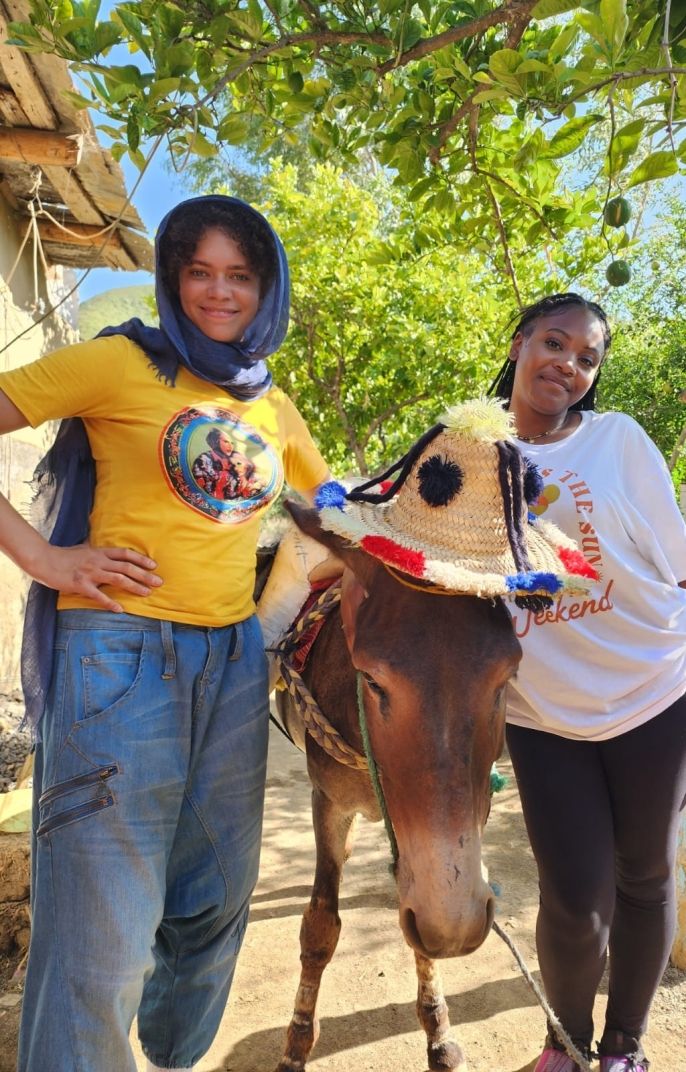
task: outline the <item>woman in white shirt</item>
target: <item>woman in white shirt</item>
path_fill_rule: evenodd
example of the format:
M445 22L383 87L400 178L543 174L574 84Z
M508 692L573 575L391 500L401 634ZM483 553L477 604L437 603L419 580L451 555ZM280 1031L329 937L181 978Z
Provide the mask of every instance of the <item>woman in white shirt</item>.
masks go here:
M542 613L517 610L512 617L525 654L509 695L507 738L539 874L540 896L537 942L540 967L550 1004L579 1049L589 1056L593 1038L593 1005L610 951L609 1001L599 1051L601 1072L646 1072L648 1065L641 1044L652 999L669 956L676 919L674 872L679 816L686 794L686 531L662 455L636 422L622 413L594 413L595 387L612 338L601 307L569 292L545 298L522 312L513 333L509 357L492 388L514 415L521 449L540 472L539 496L530 509L543 525L548 518L576 541L599 577L587 597L563 597ZM577 1072L578 1066L550 1031L534 1072Z

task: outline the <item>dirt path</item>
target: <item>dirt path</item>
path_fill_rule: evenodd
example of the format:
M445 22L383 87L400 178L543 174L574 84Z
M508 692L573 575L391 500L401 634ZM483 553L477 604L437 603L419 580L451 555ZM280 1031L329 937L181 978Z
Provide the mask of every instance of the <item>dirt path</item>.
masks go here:
M315 1072L425 1072L424 1042L414 1013L415 985L413 959L399 932L394 887L388 872L388 851L381 826L360 822L355 853L347 866L341 901L343 928L338 950L324 977L320 1001L321 1035L308 1069ZM197 1072L272 1072L278 1061L297 986L300 916L309 896L314 854L304 759L277 731L272 733L262 871L230 1005L212 1049L197 1067ZM464 959L443 962L442 970L451 1019L468 1054L470 1072L531 1072L545 1031L545 1019L505 944L493 934L479 951ZM535 870L525 835L513 782L497 796L487 830L485 855L492 880L500 886L497 919L515 940L533 971L536 967L533 934L536 904ZM686 973L669 968L657 997L645 1046L653 1062L650 1072L686 1072ZM0 1009L0 1072L13 1072L15 1064L17 1009ZM142 1072L146 1064L137 1048L138 1068ZM600 1023L604 999L601 995L597 1019Z
M425 1072L424 1042L415 1017L415 980L413 959L398 929L394 887L388 871L388 850L381 826L360 822L356 849L347 866L341 900L342 932L338 950L324 976L320 1002L321 1034L308 1070L321 1072ZM276 730L272 733L265 833L261 873L231 1001L218 1038L196 1072L272 1072L278 1061L298 982L299 927L302 910L308 899L313 872L314 849L304 759ZM465 959L442 962L442 973L452 1021L467 1052L471 1072L530 1072L545 1034L545 1018L503 941L492 934L483 947ZM534 867L523 826L514 781L497 796L487 830L485 854L491 877L501 888L497 919L514 938L532 970L536 968L533 932L537 896ZM669 968L657 998L645 1046L653 1060L651 1072L686 1072L686 974Z

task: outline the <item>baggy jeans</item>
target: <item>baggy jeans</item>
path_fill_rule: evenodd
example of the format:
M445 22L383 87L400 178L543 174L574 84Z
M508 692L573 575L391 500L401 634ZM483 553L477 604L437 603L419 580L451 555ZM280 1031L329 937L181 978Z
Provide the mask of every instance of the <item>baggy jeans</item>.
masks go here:
M268 728L267 666L257 617L223 628L204 628L103 611L71 610L59 612L52 685L35 760L31 939L20 1035L18 1072L136 1072L128 1034L136 1013L142 1048L155 1065L167 1068L191 1066L209 1049L225 1007L247 921L250 896L257 878L265 783Z

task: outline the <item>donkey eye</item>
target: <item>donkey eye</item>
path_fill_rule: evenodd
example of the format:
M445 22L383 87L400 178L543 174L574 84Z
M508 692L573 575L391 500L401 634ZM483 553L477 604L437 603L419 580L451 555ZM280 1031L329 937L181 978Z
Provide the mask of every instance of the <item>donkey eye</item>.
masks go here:
M385 691L381 685L370 675L366 672L362 672L362 676L367 684L371 692L380 697L385 697Z

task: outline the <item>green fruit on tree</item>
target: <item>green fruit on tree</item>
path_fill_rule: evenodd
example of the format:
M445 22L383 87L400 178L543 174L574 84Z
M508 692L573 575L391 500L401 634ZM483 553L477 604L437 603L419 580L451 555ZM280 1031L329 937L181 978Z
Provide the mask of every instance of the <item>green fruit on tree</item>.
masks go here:
M304 87L304 80L302 74L296 71L291 71L286 78L290 89L296 94L301 93Z
M622 197L617 197L610 200L607 204L604 211L604 219L606 224L613 227L619 227L625 225L631 217L631 207L628 201Z
M629 265L626 261L620 259L611 262L606 271L606 278L609 284L613 286L622 286L628 283L631 277L631 269Z

